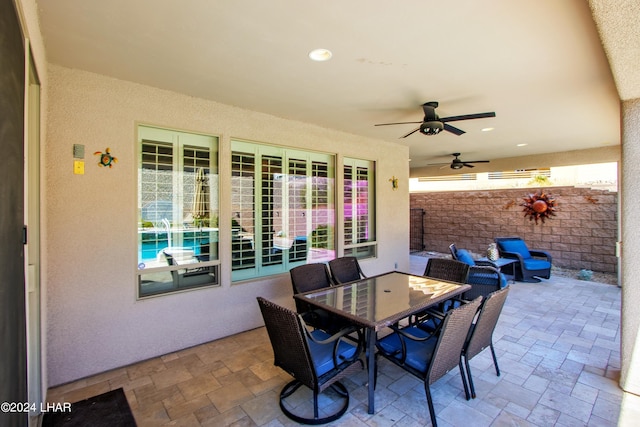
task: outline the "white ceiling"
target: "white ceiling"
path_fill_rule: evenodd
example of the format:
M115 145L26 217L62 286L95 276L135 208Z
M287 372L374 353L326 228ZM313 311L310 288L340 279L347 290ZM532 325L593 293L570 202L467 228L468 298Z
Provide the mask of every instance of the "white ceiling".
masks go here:
M40 0L39 4L41 25L49 62L76 68L278 116L410 146L411 169L450 160L449 153L461 152L463 160L510 158L618 145L620 141L620 98L589 7L584 0L452 0L448 1L408 0L397 2L378 0L320 1L298 0L100 0ZM377 123L422 120L421 103L438 100L440 117L494 111L498 117L451 123L468 132L460 137L446 132L436 136L425 136L417 132L405 139L398 139L418 125L373 126ZM309 60L307 53L318 46L333 51L332 60L318 64ZM494 127L492 132L480 132L483 127ZM591 0L592 6L607 2Z

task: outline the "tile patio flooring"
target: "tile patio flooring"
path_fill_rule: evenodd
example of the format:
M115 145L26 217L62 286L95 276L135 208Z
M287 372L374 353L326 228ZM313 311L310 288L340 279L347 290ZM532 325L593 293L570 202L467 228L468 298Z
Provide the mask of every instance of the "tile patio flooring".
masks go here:
M488 349L471 361L478 397L470 401L465 400L458 369L451 372L432 386L439 426L613 426L617 424L623 394L618 385L619 359L620 289L616 286L581 281L560 277L537 284L514 283L494 335L495 344L502 376L496 377ZM49 390L49 401L76 401L123 386L139 426L280 426L297 425L282 415L278 405L278 395L282 386L291 379L273 364L271 348L264 327L87 378ZM381 358L376 395L376 415L367 414L365 372L343 382L350 390L351 399L349 411L332 425L349 426L428 426L430 422L422 383ZM411 256L411 271L420 274L424 268L426 258Z

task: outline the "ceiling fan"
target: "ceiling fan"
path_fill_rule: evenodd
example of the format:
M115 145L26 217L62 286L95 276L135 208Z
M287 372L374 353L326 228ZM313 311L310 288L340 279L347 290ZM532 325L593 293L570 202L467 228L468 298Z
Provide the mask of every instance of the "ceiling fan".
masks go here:
M475 166L471 163L488 163L491 161L487 160L464 161L458 158L462 153L453 153L450 155L455 156L451 163L441 163L429 164L428 166L446 165L449 165L450 168L456 170L462 169L463 167L467 167L471 168Z
M435 111L439 104L434 101L427 102L422 105L424 112L424 118L422 122L403 122L391 123L375 124L375 126L380 126L404 124L420 124L420 126L399 138L405 138L418 131L425 135L435 135L445 130L459 136L466 132L462 130L447 124L447 122L459 121L463 120L494 117L496 116L495 112L480 113L440 118Z

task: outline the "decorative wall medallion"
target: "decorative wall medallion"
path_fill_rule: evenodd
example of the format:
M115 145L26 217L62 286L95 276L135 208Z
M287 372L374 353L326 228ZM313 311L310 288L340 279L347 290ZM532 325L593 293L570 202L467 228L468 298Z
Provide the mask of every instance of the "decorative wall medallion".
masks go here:
M117 158L113 157L110 153L110 148L107 147L105 151L106 152L102 152L98 151L93 154L96 155L100 155L100 160L98 163L99 166L104 167L108 167L110 168L114 165L112 164L117 162Z
M524 207L524 216L529 218L529 220L534 220L537 225L539 219L544 223L546 219L555 216L556 204L556 200L550 194L546 193L542 190L540 190L523 198L524 202L520 205Z
M394 175L390 180L389 178L389 182L391 182L393 190L396 190L398 187L398 177L397 179Z

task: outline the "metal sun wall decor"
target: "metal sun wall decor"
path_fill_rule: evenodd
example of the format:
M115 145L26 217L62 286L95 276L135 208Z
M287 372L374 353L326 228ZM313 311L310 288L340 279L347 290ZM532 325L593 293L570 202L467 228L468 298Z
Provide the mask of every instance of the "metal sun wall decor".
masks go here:
M107 147L104 152L99 152L101 151L94 152L94 155L100 155L100 160L98 163L99 166L112 168L113 164L117 162L117 158L112 156L110 152L110 148Z
M524 216L529 218L530 221L535 220L536 225L540 219L543 224L546 219L555 216L556 204L555 198L541 190L523 197L524 202L520 205L524 207Z

